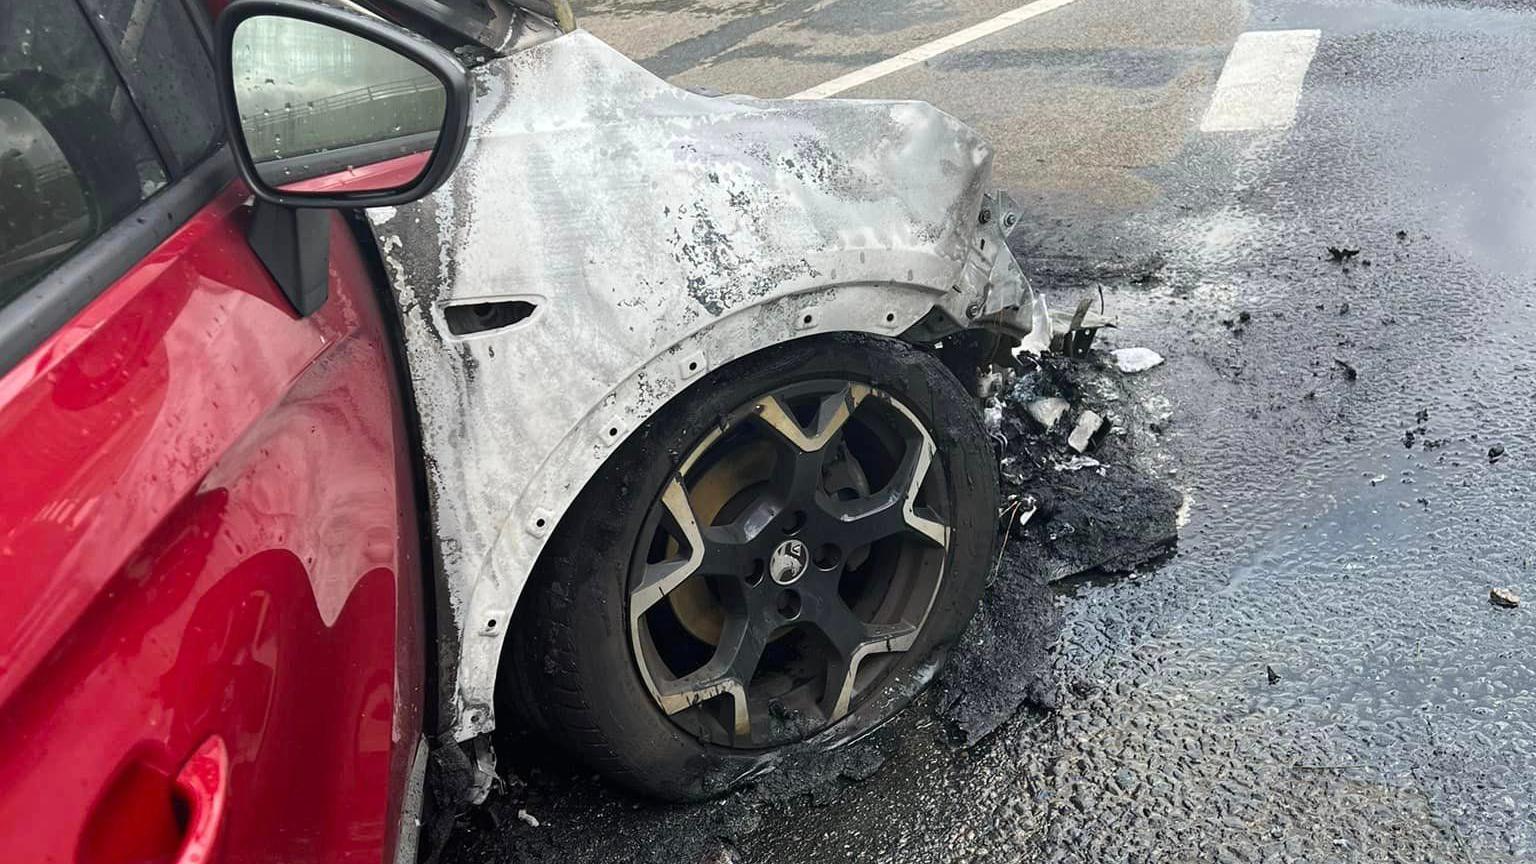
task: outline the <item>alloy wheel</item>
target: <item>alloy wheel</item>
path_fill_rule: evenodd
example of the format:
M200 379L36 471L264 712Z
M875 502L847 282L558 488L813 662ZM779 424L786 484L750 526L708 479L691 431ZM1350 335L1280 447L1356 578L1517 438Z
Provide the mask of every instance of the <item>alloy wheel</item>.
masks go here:
M892 657L913 648L942 587L951 532L948 520L950 489L929 430L912 410L885 391L855 380L816 380L796 383L762 395L725 416L687 453L648 511L632 561L628 593L630 639L637 668L661 711L701 741L728 747L765 749L804 738L842 719L878 690Z

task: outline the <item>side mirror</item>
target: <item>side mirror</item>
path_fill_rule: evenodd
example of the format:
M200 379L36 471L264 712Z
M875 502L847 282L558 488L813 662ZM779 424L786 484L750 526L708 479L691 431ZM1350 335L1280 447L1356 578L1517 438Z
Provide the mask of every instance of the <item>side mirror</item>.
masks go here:
M241 173L258 199L286 208L350 208L398 205L426 196L445 180L462 156L468 124L469 91L466 71L450 52L416 35L375 18L303 0L237 0L225 9L218 20L220 100L230 142Z

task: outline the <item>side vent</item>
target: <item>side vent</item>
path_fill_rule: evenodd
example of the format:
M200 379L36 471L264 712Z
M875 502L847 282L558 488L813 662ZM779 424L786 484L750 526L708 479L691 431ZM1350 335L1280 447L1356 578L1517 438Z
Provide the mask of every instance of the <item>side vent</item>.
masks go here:
M535 303L524 300L502 300L447 306L442 310L449 332L456 336L469 336L505 328L526 320L539 308Z

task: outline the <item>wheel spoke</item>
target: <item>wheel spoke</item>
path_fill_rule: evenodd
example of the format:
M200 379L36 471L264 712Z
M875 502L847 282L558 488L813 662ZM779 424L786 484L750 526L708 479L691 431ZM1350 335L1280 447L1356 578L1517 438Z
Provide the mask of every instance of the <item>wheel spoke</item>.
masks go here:
M752 410L759 420L790 445L790 468L782 477L780 492L788 502L811 501L820 487L827 455L824 451L846 424L859 404L870 392L868 386L849 384L821 399L809 429L803 427L785 402L776 395L766 396L756 403Z
M731 695L733 702L732 734L738 739L747 740L750 736L750 723L746 687L756 669L765 646L740 615L727 618L720 640L710 661L692 673L670 681L656 682L656 694L662 708L669 715L679 713L721 695Z
M814 501L822 482L822 474L826 454L822 450L806 452L796 450L790 454L791 465L786 477L780 482L781 492L786 502L793 504Z
M837 522L836 538L840 545L849 550L857 549L910 529L905 517L904 496L893 490L865 498L826 508L830 514Z
M771 495L760 494L728 523L703 527L702 534L707 545L730 546L748 544L758 536L779 514L781 507Z
M864 659L875 654L903 652L910 649L918 633L918 627L904 622L889 624L865 624L841 601L834 599L822 608L816 622L833 646L834 652L827 662L826 710L829 721L836 722L848 713L859 668Z
M771 395L760 400L753 408L754 413L767 425L801 452L810 453L819 451L827 445L849 420L857 406L872 392L868 386L856 383L850 383L838 391L823 398L818 406L811 428L803 428L788 407L779 397Z
M910 530L940 547L947 546L949 526L916 511L914 502L931 465L935 450L931 440L925 436L913 443L887 488L866 498L827 507L828 513L840 523L839 537L847 549L858 548L899 533Z
M736 532L719 528L706 528L702 533L704 552L698 568L701 573L712 575L722 575L743 576L751 571L753 564L753 551L747 540L740 539Z
M909 473L901 475L907 484L901 496L903 519L909 527L941 547L948 547L948 526L928 516L915 513L915 501L926 478L937 448L927 433L918 425L922 440L909 453L914 462Z
M632 621L636 621L649 609L680 585L698 570L705 557L705 546L697 520L680 479L675 477L669 481L662 495L662 502L682 535L689 554L686 559L665 561L647 565L638 586L630 593L630 612Z

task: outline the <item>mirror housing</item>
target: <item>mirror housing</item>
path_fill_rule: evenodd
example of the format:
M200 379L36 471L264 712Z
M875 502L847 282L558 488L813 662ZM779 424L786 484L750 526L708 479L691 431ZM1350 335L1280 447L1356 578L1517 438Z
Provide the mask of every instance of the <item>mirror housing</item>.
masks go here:
M414 201L432 192L452 173L462 155L467 136L470 94L466 70L449 51L415 34L375 18L305 0L235 0L220 14L217 25L217 69L221 110L231 148L240 173L258 200L287 208L359 208L398 205ZM375 175L399 179L402 184L387 188L347 189L345 183L309 182L279 187L263 177L250 150L238 102L234 62L236 33L243 23L260 16L306 22L363 39L412 62L442 83L444 108L440 130L422 168L414 175L395 178L386 170ZM331 171L352 167L334 164ZM316 160L324 161L323 151Z

